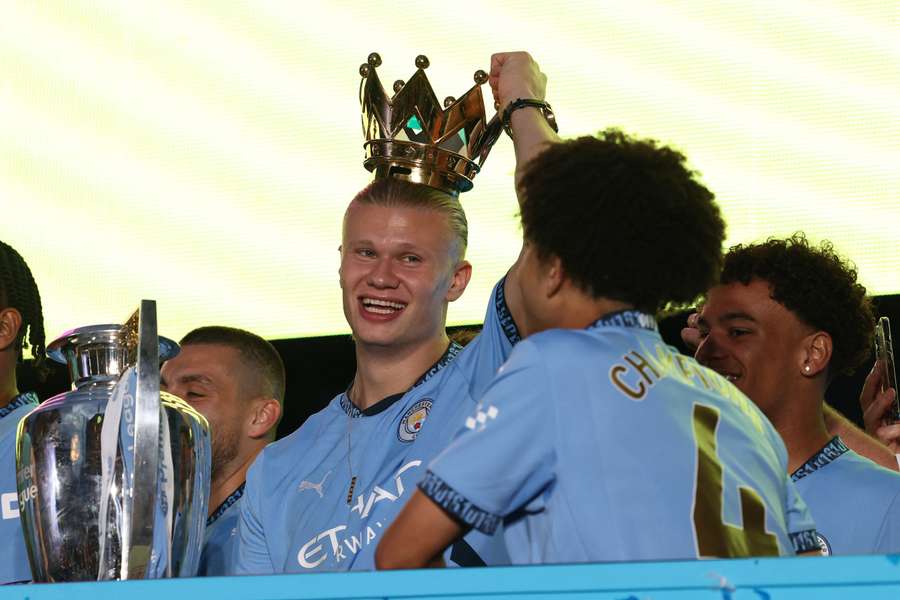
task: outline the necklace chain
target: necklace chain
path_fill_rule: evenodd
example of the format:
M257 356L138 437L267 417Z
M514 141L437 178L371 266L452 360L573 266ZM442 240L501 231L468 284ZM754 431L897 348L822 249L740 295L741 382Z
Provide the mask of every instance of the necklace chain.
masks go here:
M352 500L357 480L352 467L351 451L352 449L352 428L353 418L349 411L348 414L348 420L347 439L348 451L347 455L348 467L348 471L350 475L350 482L347 497L347 504L348 506L352 504ZM352 401L348 389L347 396L352 406Z

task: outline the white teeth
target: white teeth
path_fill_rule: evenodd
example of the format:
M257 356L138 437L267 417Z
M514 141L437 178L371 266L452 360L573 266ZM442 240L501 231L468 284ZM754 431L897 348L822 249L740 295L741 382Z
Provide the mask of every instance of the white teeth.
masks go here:
M403 310L407 305L404 303L368 297L363 297L361 300L365 312L382 315L391 315Z
M397 310L401 310L405 308L405 304L372 298L363 298L362 301L363 305L369 310L381 314L388 314Z

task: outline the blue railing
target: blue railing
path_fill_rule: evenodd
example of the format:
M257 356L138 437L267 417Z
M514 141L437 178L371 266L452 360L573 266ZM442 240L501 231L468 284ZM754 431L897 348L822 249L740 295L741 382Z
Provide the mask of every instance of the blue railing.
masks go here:
M651 600L775 600L788 598L831 599L900 599L900 555L875 556L602 564L352 573L339 573L120 582L23 585L0 588L0 599L131 600L171 600L179 598L227 600L232 599L287 600L440 599L545 600L550 599Z

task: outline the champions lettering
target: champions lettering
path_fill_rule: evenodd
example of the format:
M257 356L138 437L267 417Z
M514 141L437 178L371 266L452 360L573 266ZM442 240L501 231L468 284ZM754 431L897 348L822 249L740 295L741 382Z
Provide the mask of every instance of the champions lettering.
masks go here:
M348 530L348 525L338 525L322 532L309 540L299 550L296 558L300 567L307 569L316 568L331 557L338 563L358 553L362 548L370 545L377 538L378 532L385 527L380 521L360 528L356 533L339 535ZM406 489L401 477L407 471L421 465L422 460L413 460L403 465L394 476L394 490L389 490L376 485L368 495L364 493L357 496L355 504L351 509L351 513L358 513L361 520L368 517L374 505L382 501L396 502L402 497Z
M749 418L758 432L762 433L764 429L760 415L750 400L722 376L700 365L692 359L681 354L675 349L659 342L651 349L641 344L639 351L633 349L622 356L622 362L614 364L609 371L609 380L624 396L633 401L642 401L652 386L663 378L670 377L699 389L710 390L731 401Z

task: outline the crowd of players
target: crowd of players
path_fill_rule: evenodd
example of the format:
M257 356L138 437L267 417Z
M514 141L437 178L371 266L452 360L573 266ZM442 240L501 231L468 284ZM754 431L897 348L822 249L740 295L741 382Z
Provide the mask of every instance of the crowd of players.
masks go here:
M517 162L515 181L524 238L519 257L492 289L481 332L463 347L447 338L446 307L464 293L473 267L465 260L468 221L458 200L442 191L395 179L377 179L351 201L345 213L340 252L344 312L354 336L357 371L349 386L290 436L272 442L286 392L284 366L273 346L255 334L227 327L203 327L184 336L181 354L162 365L162 387L190 402L208 418L213 434L212 488L200 575L251 574L329 570L812 554L900 553L900 426L881 423L896 391L880 389L883 366L878 362L861 393L868 435L824 404L824 392L835 376L855 369L868 358L874 322L870 302L853 268L828 245L813 246L801 235L733 248L722 257L725 226L713 196L676 150L611 129L597 136L561 142L540 110L527 106L510 114ZM10 557L0 563L0 584L31 579L15 505L14 443L16 424L39 400L17 388L16 367L27 343L38 362L45 351L40 296L23 258L0 242L0 489L3 501L0 540ZM526 52L493 55L489 84L501 108L520 98L544 100L547 79ZM654 318L663 309L704 299L681 335L697 351L692 359L663 343Z

